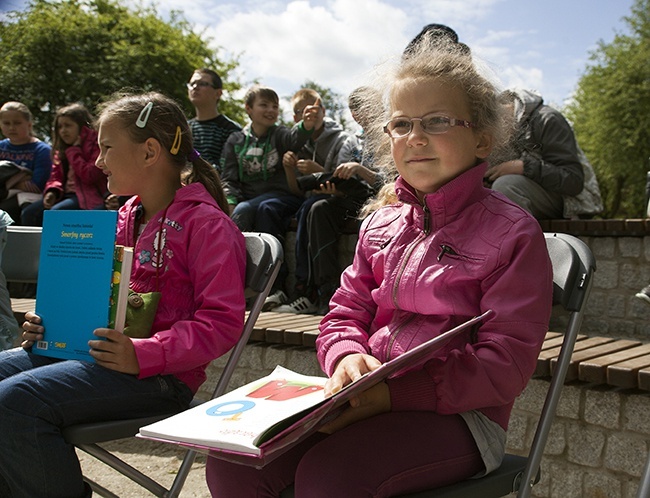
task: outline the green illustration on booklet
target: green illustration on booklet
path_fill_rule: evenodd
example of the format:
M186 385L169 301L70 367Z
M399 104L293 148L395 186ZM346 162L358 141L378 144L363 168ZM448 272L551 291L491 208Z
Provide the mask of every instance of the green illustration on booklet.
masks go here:
M470 319L387 362L329 397L324 396L323 389L327 378L303 375L279 366L269 375L200 405L173 416L140 429L139 436L189 447L221 459L258 467L265 465L338 415L352 397L387 378L400 375L423 364L438 350L462 333L469 334L473 327L493 313L489 310L481 315Z
M96 338L93 334L94 329L106 327L124 330L129 279L133 255L133 249L115 245L117 211L86 210L44 211L44 216L35 311L41 318L45 331L43 340L33 345L32 353L64 359L78 359L93 362L93 357L89 353L88 341Z

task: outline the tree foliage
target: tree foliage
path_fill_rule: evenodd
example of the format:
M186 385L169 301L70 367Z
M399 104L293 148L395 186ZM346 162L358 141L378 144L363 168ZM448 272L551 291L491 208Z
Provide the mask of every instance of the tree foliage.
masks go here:
M630 16L623 18L630 29L630 34L618 34L610 44L601 42L591 56L587 69L579 81L574 100L566 109L567 116L573 123L578 141L593 165L599 181L605 206L604 217L643 217L645 212L645 192L646 176L650 163L650 0L637 0L632 8Z
M211 67L223 77L225 91L236 91L242 86L230 77L231 71L237 67L237 61L220 61L206 39L192 31L190 24L177 12L172 13L170 21L166 22L159 18L153 9L142 7L132 10L122 6L115 0L72 0L63 2L51 0L32 0L27 9L10 13L0 26L0 101L17 100L27 105L35 116L35 128L41 139L49 136L53 115L58 107L74 102L83 102L91 111L108 95L120 90L159 91L173 97L185 107L188 116L193 116L193 109L189 102L185 84L196 67ZM242 103L233 99L223 98L220 111L241 122L245 116Z

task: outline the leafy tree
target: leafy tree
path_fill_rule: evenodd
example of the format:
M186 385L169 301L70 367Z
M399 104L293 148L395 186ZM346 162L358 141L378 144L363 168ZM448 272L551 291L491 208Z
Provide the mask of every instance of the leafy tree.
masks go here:
M177 12L172 13L170 22L166 22L158 17L152 7L142 7L132 10L119 5L118 0L72 0L63 2L52 0L32 0L26 10L11 12L0 25L0 102L19 100L28 106L35 116L35 129L41 138L49 137L53 115L58 107L77 101L83 102L91 111L108 95L123 89L142 91L156 90L171 96L183 104L189 117L193 115L193 108L189 102L185 84L196 67L211 67L223 77L225 91L237 91L242 85L231 77L231 72L238 64L237 60L219 61L213 49L208 47L209 40L193 32L189 23ZM242 102L224 98L220 105L221 111L233 118L243 122L244 114Z
M645 210L645 194L646 174L650 166L650 63L650 0L637 0L631 10L631 15L624 18L630 29L631 34L618 34L610 44L600 42L597 49L592 53L588 67L579 81L574 101L566 108L567 117L573 122L578 141L593 165L599 180L605 206L604 217L643 217Z

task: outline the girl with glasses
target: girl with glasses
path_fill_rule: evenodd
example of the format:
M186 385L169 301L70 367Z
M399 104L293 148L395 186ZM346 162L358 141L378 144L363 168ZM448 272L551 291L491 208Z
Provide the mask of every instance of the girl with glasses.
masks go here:
M453 339L422 366L378 384L351 400L348 409L307 439L259 470L209 458L207 466L208 483L213 496L277 497L283 488L293 484L296 497L387 497L438 487L494 471L499 466L505 451L506 431L513 402L530 379L548 326L552 299L552 272L542 231L533 217L501 195L482 186L488 158L503 139L504 124L496 87L479 72L467 51L443 39L435 40L426 34L399 63L386 90L388 105L386 120L374 126L375 140L380 140L376 159L394 182L384 187L363 222L353 263L342 275L341 284L331 300L330 310L321 323L316 346L321 367L329 377L324 391L331 394L387 361L474 316L491 309L493 313L481 325Z

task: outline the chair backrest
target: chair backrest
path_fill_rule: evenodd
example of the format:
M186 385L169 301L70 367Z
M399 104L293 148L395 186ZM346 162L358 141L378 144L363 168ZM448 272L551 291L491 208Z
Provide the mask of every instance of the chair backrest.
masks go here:
M545 238L553 269L553 302L560 305L570 313L564 339L535 434L517 497L529 497L538 473L543 453L555 414L575 344L583 319L586 303L589 295L596 266L595 260L589 247L577 237L561 233L545 233Z
M279 271L283 258L283 248L279 241L272 234L244 232L246 244L247 261L246 268L246 298L252 301L251 308L240 339L231 352L229 358L213 393L214 398L224 393L230 378L249 339L259 314Z
M40 252L42 227L14 226L9 226L7 229L7 241L4 249L2 253L1 267L7 281L30 283L37 283Z
M637 493L637 498L648 498L650 495L650 453L648 453L643 473L641 476Z

